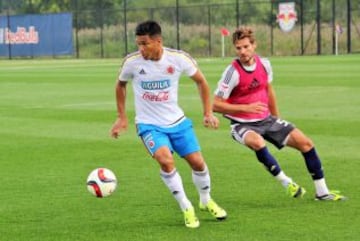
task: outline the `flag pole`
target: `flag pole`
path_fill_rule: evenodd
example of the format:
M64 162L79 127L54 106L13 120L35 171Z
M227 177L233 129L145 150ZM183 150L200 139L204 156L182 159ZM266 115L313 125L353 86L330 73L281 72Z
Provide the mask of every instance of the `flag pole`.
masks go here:
M225 56L225 36L229 36L230 34L229 30L223 27L223 29L222 27L220 31L221 33L221 39L222 47L221 45L222 49L222 58L226 57Z
M337 57L338 53L338 33L336 30L335 37L335 54Z
M222 41L222 58L226 57L225 56L225 46L224 35L221 35Z
M342 28L340 24L336 24L335 27L335 55L338 55L338 45L339 35L343 32Z

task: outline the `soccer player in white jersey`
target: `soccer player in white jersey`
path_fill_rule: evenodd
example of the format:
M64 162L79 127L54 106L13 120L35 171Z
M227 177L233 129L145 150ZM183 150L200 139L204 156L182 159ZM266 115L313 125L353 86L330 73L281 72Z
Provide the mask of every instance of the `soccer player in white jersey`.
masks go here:
M325 180L321 162L311 139L306 136L303 132L287 121L280 119L274 90L271 85L273 77L272 70L269 60L264 58L260 58L255 52L256 48L256 42L252 29L245 27L241 27L234 32L232 36L237 57L224 71L216 89L213 105L213 110L222 114L231 121L231 132L233 139L254 151L259 162L263 164L267 170L273 176L284 186L288 194L292 197L302 197L305 193L305 189L298 185L289 177L285 173L280 167L277 161L267 148L265 140L273 144L279 149L288 146L293 148L301 152L305 160L306 167L314 182L316 192L315 197L316 200L343 200L347 199L336 191L330 191L327 186Z
M117 138L121 132L127 129L128 121L125 108L126 85L131 79L134 93L136 114L135 119L137 131L149 153L160 164L160 176L163 181L175 198L183 212L186 226L190 228L197 228L200 224L193 207L184 190L181 177L175 166L173 152L185 159L192 169L192 179L199 193L199 209L208 211L218 220L226 219L227 213L210 197L210 180L209 171L200 150L198 142L193 129L191 120L187 118L178 104L178 87L181 74L189 76L197 85L202 103L203 111L203 123L205 127L218 128L219 120L212 114L210 90L206 80L193 58L185 52L164 47L162 40L160 25L154 21L145 21L138 25L135 32L138 51L128 55L123 62L116 86L116 96L118 116L111 130L112 137Z

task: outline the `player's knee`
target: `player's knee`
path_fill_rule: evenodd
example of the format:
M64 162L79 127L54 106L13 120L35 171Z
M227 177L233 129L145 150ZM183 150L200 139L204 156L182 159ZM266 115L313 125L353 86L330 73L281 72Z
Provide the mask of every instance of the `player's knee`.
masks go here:
M296 140L296 141L293 145L295 148L304 153L305 152L307 152L312 149L314 145L313 144L312 140L306 137L302 138L300 138Z
M264 147L265 145L265 140L258 134L255 132L251 131L247 133L244 139L244 143L250 148L254 150L258 150Z
M162 170L166 172L171 172L175 167L174 160L172 155L170 151L165 148L160 148L155 152L154 157L159 164Z
M312 149L314 145L312 140L310 138L306 138L302 141L301 146L301 150L302 152L306 152Z
M173 171L175 167L174 162L172 161L161 161L161 162L159 161L160 166L161 170L167 173L169 173Z
M248 147L256 151L257 150L259 150L265 146L265 142L264 139L260 138L254 138L254 139L247 141L246 144Z
M206 165L204 160L200 152L195 152L188 155L184 156L184 160L185 158L186 160L194 171L200 171L204 170L204 169Z
M302 152L306 152L313 148L314 145L311 139L301 132L300 130L296 129L290 134L290 137L287 144L288 145L292 147L297 149Z
M197 171L203 171L205 168L205 162L201 161L201 162L190 163L190 167L191 165L192 170Z

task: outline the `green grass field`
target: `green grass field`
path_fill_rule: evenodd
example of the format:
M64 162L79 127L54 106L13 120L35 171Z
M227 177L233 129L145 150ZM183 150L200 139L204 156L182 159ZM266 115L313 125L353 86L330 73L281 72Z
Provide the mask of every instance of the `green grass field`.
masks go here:
M307 194L300 200L288 198L283 189L263 168L257 161L253 153L230 138L228 123L223 117L219 130L209 130L201 126L202 113L195 85L187 78L182 79L180 91L180 103L193 122L212 176L212 197L228 211L228 220L216 223L208 214L197 211L201 224L200 229L190 230L184 226L182 214L173 198L160 179L158 166L147 154L136 134L132 123L126 133L117 140L110 138L109 131L116 116L114 96L114 85L121 60L0 60L0 241L7 241L180 241L207 241L212 240L243 241L329 241L360 240L360 190L359 186L360 154L359 150L360 136L360 55L341 56L271 57L274 71L274 84L282 117L294 123L313 139L322 159L329 187L340 190L349 197L348 201L335 203L314 201L314 186L300 154L292 149L277 150L270 147L287 174L307 189ZM117 191L110 198L98 199L90 195L86 189L86 177L91 170L100 166L108 167L117 174L119 185ZM231 59L198 59L199 63L213 90L220 75ZM198 198L191 180L190 168L176 156L177 165L190 199L197 205ZM130 121L134 114L132 91L129 87L127 108Z

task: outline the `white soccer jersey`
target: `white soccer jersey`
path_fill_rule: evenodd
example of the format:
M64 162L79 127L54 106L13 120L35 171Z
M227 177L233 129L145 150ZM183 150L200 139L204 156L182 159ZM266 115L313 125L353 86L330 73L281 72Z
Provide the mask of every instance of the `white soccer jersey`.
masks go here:
M194 59L186 53L182 51L168 48L163 48L163 55L159 61L145 60L142 56L139 51L129 55L125 58L118 78L119 81L128 81L132 80L132 84L134 93L136 114L135 123L151 124L161 126L169 126L184 116L184 111L178 106L178 87L181 74L191 76L195 74L197 70L197 65Z

